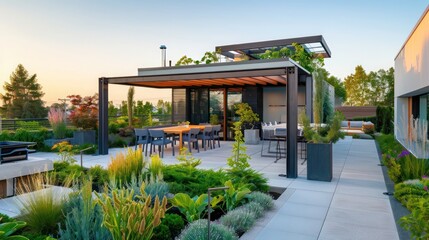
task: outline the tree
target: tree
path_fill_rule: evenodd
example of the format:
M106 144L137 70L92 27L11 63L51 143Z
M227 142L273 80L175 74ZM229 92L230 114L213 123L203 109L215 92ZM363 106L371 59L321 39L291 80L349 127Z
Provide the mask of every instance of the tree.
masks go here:
M366 74L365 70L360 65L355 68L355 73L350 75L345 78L344 85L346 89L347 97L347 104L357 106L363 106L367 105L378 106L380 105L385 106L389 106L393 107L394 99L394 70L395 69L391 68L387 70L381 69L375 72L371 71L370 73Z
M73 125L78 128L87 129L96 129L98 121L98 94L96 93L92 96L87 96L83 98L79 95L70 95L66 97L71 99L70 101L73 106L69 118Z
M368 79L370 86L371 90L369 98L369 104L376 106L389 106L393 107L394 101L394 70L395 69L391 68L387 70L381 69L376 72L370 72L368 75Z
M113 101L109 101L108 104L108 116L117 116L119 111L119 109L114 106Z
M5 94L0 94L0 97L3 101L3 106L0 108L3 115L8 118L41 118L47 116L47 111L41 98L45 95L42 91L42 86L37 81L37 74L29 75L28 71L20 63L10 77L10 83L6 82L3 87L5 91Z
M193 59L188 57L185 55L180 58L175 64L176 66L187 65L193 64L198 65L202 63L209 64L217 62L219 62L219 53L221 52L205 52L204 56L200 59L202 60L193 60Z
M132 127L133 119L133 105L134 96L135 90L134 92L134 87L130 87L128 91L127 100L127 104L128 122L128 126L131 127Z
M143 115L142 120L142 125L145 126L151 126L152 124L152 115L153 107L152 103L146 101L144 105L143 106L142 114L140 115Z
M346 103L352 106L364 106L369 104L369 96L371 95L370 88L370 84L368 76L362 66L358 65L355 69L355 73L350 75L345 78L344 84L347 94L347 99Z

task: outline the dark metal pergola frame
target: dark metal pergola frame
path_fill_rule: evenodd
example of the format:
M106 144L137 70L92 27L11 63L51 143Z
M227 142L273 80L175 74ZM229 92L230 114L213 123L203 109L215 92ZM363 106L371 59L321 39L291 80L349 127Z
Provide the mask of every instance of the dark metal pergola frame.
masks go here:
M255 59L254 55L263 53L267 50L271 50L273 49L278 50L284 47L291 47L293 43L297 43L304 47L306 51L316 55L320 54L324 58L331 58L331 52L322 35L317 35L315 36L310 36L284 39L264 41L257 42L234 44L230 45L216 46L216 51L225 56L233 59L235 57L233 53L234 52L245 55L249 57L249 59Z
M237 86L242 86L246 83L245 79L257 79L261 81L260 83L249 81L249 84L266 86L283 85L286 87L287 100L286 108L287 114L287 134L286 175L289 178L297 178L298 174L297 134L298 116L298 81L305 82L306 88L306 111L307 115L312 116L312 112L313 80L311 74L291 59L282 59L245 61L241 62L218 63L214 64L156 68L139 69L139 76L113 77L103 77L99 78L99 125L98 140L99 154L103 155L108 154L108 84L117 84L134 86L155 87L158 83L160 88L166 88L193 87L187 83L193 82L197 85L198 81L204 81L209 84L219 82L215 87L225 86L231 87L231 80L237 80ZM274 76L278 77L279 82L275 84L272 79L266 76ZM171 86L162 83L171 83ZM182 84L175 84L178 82Z

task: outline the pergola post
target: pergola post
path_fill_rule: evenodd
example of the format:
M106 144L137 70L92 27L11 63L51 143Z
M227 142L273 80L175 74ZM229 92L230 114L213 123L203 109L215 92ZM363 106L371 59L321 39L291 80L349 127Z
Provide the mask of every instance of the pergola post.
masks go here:
M310 122L314 122L313 119L313 80L312 76L306 76L306 114L310 121Z
M108 82L107 78L99 78L99 118L98 141L98 153L101 155L107 155L108 153Z
M287 139L286 170L286 174L288 178L298 178L297 149L297 137L298 115L298 69L295 65L295 67L289 67L286 69L287 75L287 112Z

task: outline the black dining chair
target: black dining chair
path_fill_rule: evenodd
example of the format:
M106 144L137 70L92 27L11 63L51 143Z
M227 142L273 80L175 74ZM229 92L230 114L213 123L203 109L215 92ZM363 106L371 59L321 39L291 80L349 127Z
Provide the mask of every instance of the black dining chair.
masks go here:
M274 131L274 135L276 139L277 143L276 148L276 158L275 162L282 158L282 154L283 152L286 157L286 140L287 132L286 128L276 128ZM284 147L281 147L280 141L284 143Z
M174 141L167 138L167 137L164 131L163 130L155 129L149 129L150 139L151 146L150 153L151 156L152 152L152 148L156 146L158 146L158 152L161 152L161 158L163 158L164 152L164 148L167 144L171 144L172 148L172 152L173 156L175 155L174 146Z
M204 132L200 133L198 137L202 140L202 147L203 145L205 152L207 149L207 145L209 145L211 150L212 149L213 149L212 143L213 139L213 127L209 126L206 126L203 131Z
M189 132L183 134L182 138L182 142L188 142L188 148L190 152L192 152L191 147L191 143L196 145L196 148L199 153L198 137L198 133L199 135L200 129L198 128L191 128L189 131Z
M137 150L137 146L140 145L142 145L142 150L144 150L145 154L146 157L147 155L147 150L148 146L150 143L150 137L148 129L142 129L136 128L134 129L135 137L135 150Z
M213 139L213 145L214 149L216 145L216 139L218 142L218 146L220 149L220 139L221 125L213 125L213 129L212 133Z

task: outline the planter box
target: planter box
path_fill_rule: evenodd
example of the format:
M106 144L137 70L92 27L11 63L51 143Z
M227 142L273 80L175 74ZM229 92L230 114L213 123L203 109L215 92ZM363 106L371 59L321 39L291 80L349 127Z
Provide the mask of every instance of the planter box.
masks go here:
M333 173L332 150L332 143L325 144L315 143L307 143L307 179L310 180L326 181L331 182Z
M65 142L70 142L73 140L70 138L65 138L63 139L48 139L44 140L44 145L50 147L51 147L56 144L62 142L67 141Z
M72 144L76 145L89 144L96 144L96 131L94 130L80 130L78 131L74 131L73 134Z
M251 145L255 145L259 144L260 139L259 134L259 129L246 129L245 131L244 129L244 134L245 144Z

